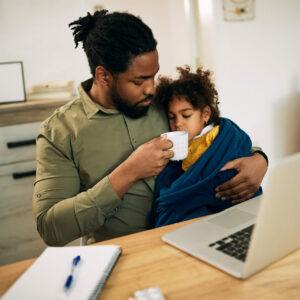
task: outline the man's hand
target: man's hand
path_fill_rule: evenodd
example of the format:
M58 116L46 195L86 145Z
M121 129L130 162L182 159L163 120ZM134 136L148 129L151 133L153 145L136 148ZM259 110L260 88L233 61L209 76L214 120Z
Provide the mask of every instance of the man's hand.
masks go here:
M169 150L173 145L171 141L166 139L166 136L153 139L146 143L140 146L131 154L127 160L127 162L132 168L135 173L136 180L158 175L164 168L169 161L170 158L174 156L174 151Z
M227 163L221 170L222 171L234 169L239 173L230 180L221 185L216 188L216 197L220 198L223 200L232 200L232 203L237 203L242 202L252 197L258 189L267 170L267 163L264 157L258 153L254 153L251 157L247 157L236 159Z
M169 150L174 144L164 136L156 138L140 146L120 165L110 173L108 177L112 186L120 198L125 194L133 183L137 180L147 178L158 175L164 168L169 161L170 158L174 156L174 151Z

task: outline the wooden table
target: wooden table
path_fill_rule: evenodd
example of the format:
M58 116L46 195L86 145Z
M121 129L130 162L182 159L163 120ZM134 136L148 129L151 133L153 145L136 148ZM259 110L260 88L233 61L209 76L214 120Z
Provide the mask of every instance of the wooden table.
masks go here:
M99 243L97 244L116 244L122 246L122 254L114 268L103 290L98 299L104 300L127 299L133 295L134 291L155 286L159 286L167 300L178 299L182 300L199 299L231 299L270 299L274 300L281 299L300 299L300 249L270 266L246 280L239 280L175 248L168 245L161 241L161 235L196 220L191 220L185 222L171 225ZM26 269L36 260L32 259L0 267L0 296L4 294L7 290Z

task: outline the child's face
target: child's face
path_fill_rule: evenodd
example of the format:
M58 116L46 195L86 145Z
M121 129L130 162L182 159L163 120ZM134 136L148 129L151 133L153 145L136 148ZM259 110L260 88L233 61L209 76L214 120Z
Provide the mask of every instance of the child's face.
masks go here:
M205 126L205 122L209 121L210 113L210 109L206 106L201 112L199 108L194 108L191 103L187 102L183 97L175 97L169 102L168 109L168 117L170 126L172 131L184 131L188 132L188 136L189 142L196 136L200 133Z

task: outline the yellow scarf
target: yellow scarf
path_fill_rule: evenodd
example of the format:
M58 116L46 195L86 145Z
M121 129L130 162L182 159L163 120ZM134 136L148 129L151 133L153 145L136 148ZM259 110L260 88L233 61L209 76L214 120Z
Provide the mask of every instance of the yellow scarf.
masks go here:
M202 136L193 140L189 142L188 151L188 155L182 162L182 169L185 171L194 163L197 161L200 156L204 153L214 140L217 135L219 131L219 125L218 125L214 127L208 132Z

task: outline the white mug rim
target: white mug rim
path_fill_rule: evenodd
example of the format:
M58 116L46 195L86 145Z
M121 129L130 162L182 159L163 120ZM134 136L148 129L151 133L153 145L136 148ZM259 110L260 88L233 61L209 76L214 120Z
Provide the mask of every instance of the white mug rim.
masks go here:
M187 134L187 132L185 131L169 131L171 132L166 132L160 135L163 136L165 134L167 134L167 137L172 137L181 136Z

